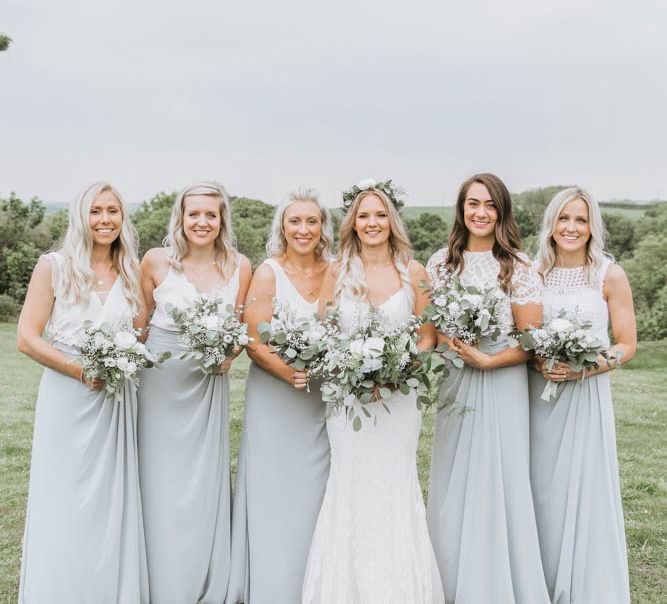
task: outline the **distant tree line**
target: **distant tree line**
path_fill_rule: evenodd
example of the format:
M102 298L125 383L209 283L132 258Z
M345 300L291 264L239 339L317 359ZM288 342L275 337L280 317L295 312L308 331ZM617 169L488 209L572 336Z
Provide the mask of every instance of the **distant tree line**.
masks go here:
M642 218L635 220L616 214L604 213L607 236L607 249L624 268L632 285L638 320L639 338L644 339L660 339L667 336L667 202L648 206ZM57 245L67 228L67 209L47 214L43 203L35 197L26 203L11 193L8 198L0 199L0 320L12 319L17 315L23 300L33 267L41 254ZM231 204L233 225L239 251L247 256L255 268L265 256L264 247L275 208L261 201L242 197L233 197ZM152 247L161 246L176 193L159 193L143 203L131 217L140 237L140 255ZM547 187L524 192L514 196L515 214L528 252L534 255L543 212L549 201L562 187ZM450 225L437 214L426 212L405 220L416 258L424 264L433 252L446 244ZM335 227L340 223L341 214L333 211Z

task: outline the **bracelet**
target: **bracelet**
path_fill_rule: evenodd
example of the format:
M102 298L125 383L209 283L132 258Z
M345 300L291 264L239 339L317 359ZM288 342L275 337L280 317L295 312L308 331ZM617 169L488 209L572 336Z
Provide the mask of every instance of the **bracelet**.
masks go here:
M85 380L84 371L85 371L83 366L82 366L80 374L79 379L84 385L86 384Z

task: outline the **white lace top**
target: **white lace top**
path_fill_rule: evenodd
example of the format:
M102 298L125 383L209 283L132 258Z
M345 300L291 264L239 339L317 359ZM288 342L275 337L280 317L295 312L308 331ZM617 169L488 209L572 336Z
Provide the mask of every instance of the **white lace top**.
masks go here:
M292 283L282 267L275 259L268 259L263 262L271 268L275 275L275 292L274 297L275 303L281 306L286 305L296 316L305 318L313 315L317 312L318 304L318 299L310 303L303 297Z
M124 294L120 279L116 280L104 299L100 299L95 292L90 292L87 297L77 301L67 300L61 293L61 272L64 268L66 258L57 252L50 252L45 257L50 261L52 269L52 287L55 295L54 304L45 331L45 336L55 344L60 344L66 347L71 347L80 343L86 328L86 322L96 325L108 323L114 326L132 326L133 313L130 305Z
M211 292L202 293L198 291L193 283L189 281L185 274L170 266L164 279L154 290L155 311L151 320L151 325L170 331L180 332L180 328L176 325L166 309L167 305L182 309L187 307L201 297L218 298L223 299L222 312L227 305L235 306L239 288L240 261L233 275L226 284L218 286Z
M502 322L510 329L515 325L511 307L514 304L542 304L543 290L541 280L530 259L525 253L521 252L519 256L525 263L516 262L511 282L514 289L510 295L504 294L504 300L502 315ZM464 251L464 268L460 278L462 285L474 285L480 287L491 287L497 284L500 264L491 251L485 252L472 252ZM426 268L433 286L437 286L440 282L441 271L445 269L441 265L447 257L447 248L441 248L429 260Z
M553 268L547 275L545 280L544 309L544 320L546 321L558 315L561 310L578 315L579 319L592 322L592 330L608 349L610 342L608 332L609 319L607 302L603 295L604 277L608 268L612 263L612 259L604 258L598 275L593 275L590 283L586 277L584 266L573 268Z

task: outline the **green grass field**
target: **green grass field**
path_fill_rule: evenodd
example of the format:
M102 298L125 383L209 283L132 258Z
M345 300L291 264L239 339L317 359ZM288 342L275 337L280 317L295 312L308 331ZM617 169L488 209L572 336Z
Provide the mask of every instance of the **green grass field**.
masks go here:
M667 587L667 383L663 371L667 364L667 341L641 343L637 359L613 375L620 462L633 602L643 604L664 604ZM0 452L0 602L16 602L17 596L21 545L29 469L34 405L41 369L37 364L17 353L14 346L15 326L11 324L0 324ZM232 383L231 445L234 459L238 450L243 412L242 405L247 358L243 357L235 363L231 373ZM419 473L422 486L426 487L433 427L433 413L426 412L418 454Z

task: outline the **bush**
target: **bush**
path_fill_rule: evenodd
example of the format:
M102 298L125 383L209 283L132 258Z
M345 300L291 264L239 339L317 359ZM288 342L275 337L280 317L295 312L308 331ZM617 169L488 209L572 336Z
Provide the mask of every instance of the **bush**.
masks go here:
M0 294L0 322L14 321L17 319L20 312L20 305L11 297L5 294Z

